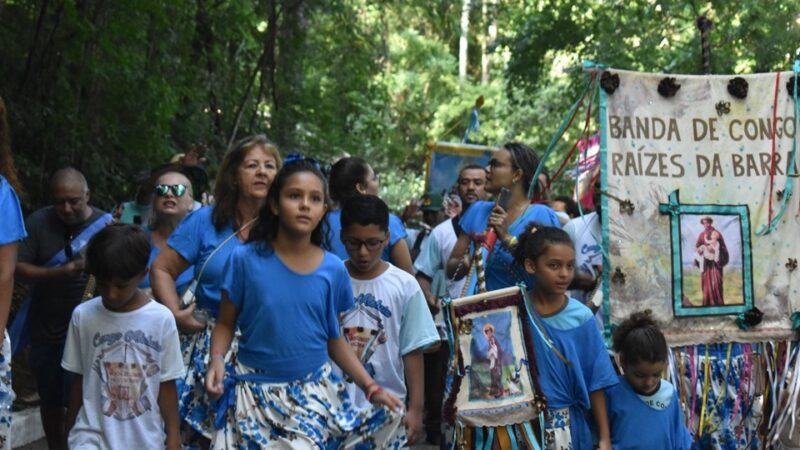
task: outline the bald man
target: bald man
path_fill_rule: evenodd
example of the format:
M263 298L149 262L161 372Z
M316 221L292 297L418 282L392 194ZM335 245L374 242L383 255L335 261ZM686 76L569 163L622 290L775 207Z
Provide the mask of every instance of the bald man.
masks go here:
M27 319L31 343L29 363L36 377L41 404L41 413L44 430L50 450L65 448L66 438L64 430L65 416L69 388L67 376L60 364L72 311L81 301L87 281L84 269L83 251L88 240L111 220L111 216L89 205L90 193L85 177L73 167L57 170L50 183L52 205L36 211L27 218L25 224L29 233L19 246L16 278L31 285L30 308Z

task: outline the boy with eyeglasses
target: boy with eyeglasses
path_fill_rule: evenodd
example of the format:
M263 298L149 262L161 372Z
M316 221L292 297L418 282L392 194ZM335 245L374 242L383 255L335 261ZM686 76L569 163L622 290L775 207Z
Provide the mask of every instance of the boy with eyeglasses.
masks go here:
M340 320L344 335L370 374L380 386L407 403L405 429L409 445L421 439L424 395L424 376L423 349L438 342L439 336L419 285L413 276L380 258L389 240L389 211L387 205L377 197L370 195L358 195L345 201L341 213L341 239L349 257L345 264L350 274L356 308L341 315ZM347 387L356 407L367 407L369 403L359 388L350 382Z

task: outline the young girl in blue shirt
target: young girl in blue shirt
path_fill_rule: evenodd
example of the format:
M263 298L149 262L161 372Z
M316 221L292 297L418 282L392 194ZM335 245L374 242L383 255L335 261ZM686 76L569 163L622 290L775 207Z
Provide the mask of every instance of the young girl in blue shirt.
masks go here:
M206 387L210 395L220 397L216 420L217 432L212 440L212 448L315 448L399 448L403 442L389 442L401 422L402 403L375 383L339 332L338 314L353 308L353 294L347 269L338 257L319 248L324 238L323 220L328 204L326 182L314 162L302 159L287 162L276 177L247 244L235 249L226 267L218 319L212 335L211 360L206 378ZM370 403L385 406L357 412L347 395L342 380L332 373L329 360L333 360L364 392ZM223 359L238 325L241 331L237 362L226 366Z
M573 244L567 234L558 227L538 227L532 223L520 236L514 252L515 260L533 279L533 289L528 292L530 319L537 331L533 339L540 386L547 401L544 429L544 449L592 449L594 444L589 422L591 416L600 449L611 450L604 390L618 382L591 310L580 302L567 296L566 291L574 277L575 259Z
M666 340L648 311L633 313L616 329L613 336L613 346L619 357L624 374L619 377L620 383L606 390L608 416L610 424L612 445L615 450L646 448L656 450L689 450L693 441L686 427L677 392L673 385L661 378L667 367L667 347Z

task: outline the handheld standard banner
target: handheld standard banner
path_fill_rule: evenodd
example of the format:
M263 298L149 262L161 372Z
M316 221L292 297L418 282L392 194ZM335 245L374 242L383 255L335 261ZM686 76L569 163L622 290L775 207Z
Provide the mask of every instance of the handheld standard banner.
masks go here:
M445 302L451 349L450 370L452 381L445 396L444 419L452 425L455 431L454 442L458 448L472 449L497 448L504 450L517 449L517 442L526 442L531 449L541 448L540 441L536 434L546 403L538 385L532 338L534 331L528 318L526 302L520 287L512 287Z
M476 164L482 167L487 166L492 154L496 149L491 147L463 143L441 142L429 142L427 146L428 150L426 165L427 169L425 192L449 192L453 187L454 182L458 179L459 171L464 167L471 164Z

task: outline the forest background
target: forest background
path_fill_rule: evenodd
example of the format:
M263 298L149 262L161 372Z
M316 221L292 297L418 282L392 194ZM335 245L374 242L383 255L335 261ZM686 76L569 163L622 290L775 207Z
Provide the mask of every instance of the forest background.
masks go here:
M69 164L83 171L91 183L94 204L106 209L127 196L134 174L161 164L198 142L208 145L211 175L225 150L236 138L263 132L286 153L295 151L327 161L346 153L365 158L380 172L384 197L395 210L421 194L427 140L461 141L477 96L484 96L479 132L470 134L470 142L495 146L516 139L543 151L587 80L580 63L588 59L622 69L674 73L703 73L697 17L704 16L714 22L709 37L712 73L744 73L788 70L800 53L800 0L679 1L663 0L217 0L0 0L0 94L8 105L14 157L25 188L24 205L29 210L47 203L47 180L55 169ZM557 164L579 136L577 126L560 141L550 165Z

